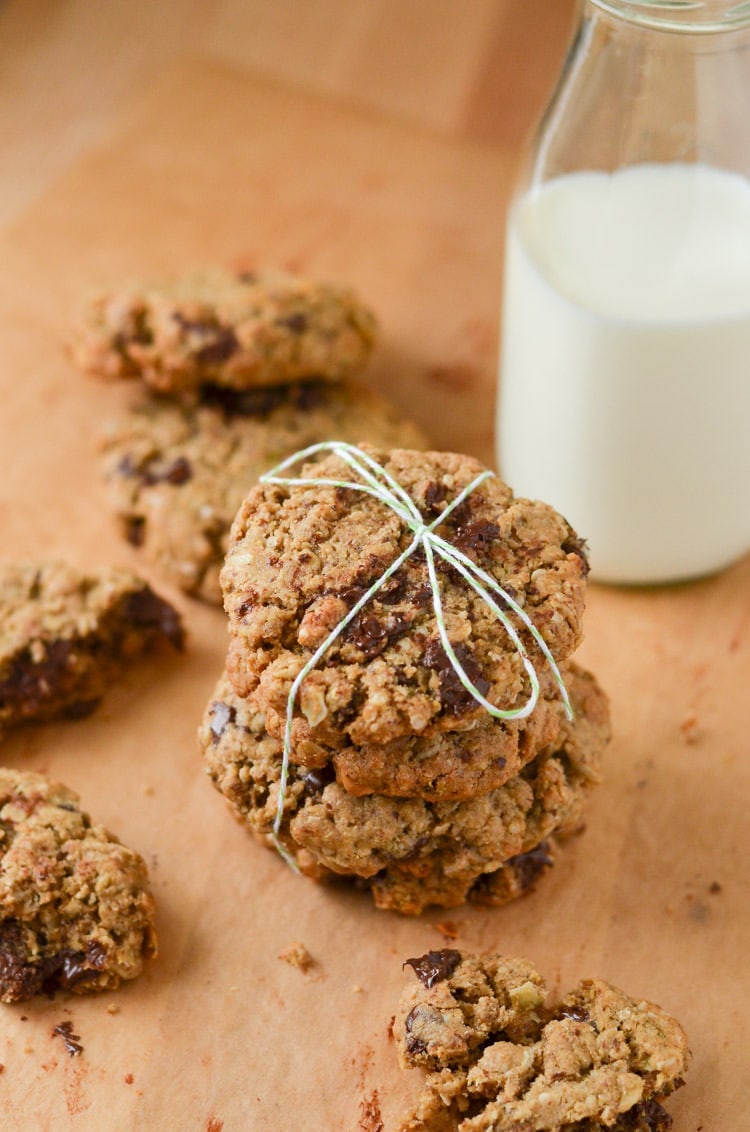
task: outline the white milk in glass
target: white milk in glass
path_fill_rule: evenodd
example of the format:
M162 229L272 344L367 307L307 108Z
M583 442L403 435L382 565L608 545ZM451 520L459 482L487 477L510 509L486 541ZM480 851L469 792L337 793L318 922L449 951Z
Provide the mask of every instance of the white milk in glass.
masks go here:
M643 165L608 173L587 172L564 175L530 191L515 204L509 220L498 424L498 460L501 473L517 494L545 500L560 510L588 543L594 579L623 583L665 582L721 569L750 548L750 181L703 165Z

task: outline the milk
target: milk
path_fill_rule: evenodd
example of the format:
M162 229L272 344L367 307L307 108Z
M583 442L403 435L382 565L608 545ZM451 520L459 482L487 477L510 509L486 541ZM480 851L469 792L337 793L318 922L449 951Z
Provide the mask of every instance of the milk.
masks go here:
M561 511L589 545L593 578L620 583L664 582L719 570L750 548L750 183L742 177L700 165L638 165L610 174L589 171L562 176L520 198L509 217L497 438L499 471L517 494L545 500Z

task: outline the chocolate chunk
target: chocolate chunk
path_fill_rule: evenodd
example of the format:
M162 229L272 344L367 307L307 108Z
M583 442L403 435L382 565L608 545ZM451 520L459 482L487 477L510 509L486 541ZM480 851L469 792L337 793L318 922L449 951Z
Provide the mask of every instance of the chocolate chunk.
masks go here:
M570 537L561 543L561 549L567 554L576 554L582 561L584 577L588 575L590 568L586 541L576 536L571 533Z
M424 508L429 516L434 516L440 513L444 509L446 496L447 492L444 484L437 482L432 482L427 485L424 494Z
M52 1034L61 1036L65 1045L67 1052L71 1057L80 1055L83 1051L83 1047L80 1043L80 1037L73 1032L73 1024L70 1020L59 1023L52 1028Z
M124 529L124 537L129 544L135 547L139 547L143 545L145 540L145 533L146 522L144 516L130 516L125 520Z
M151 629L160 633L180 652L184 646L184 631L179 613L166 601L157 595L148 585L126 596L123 605L123 616L139 629Z
M0 996L4 1002L21 1002L31 998L41 989L41 978L40 973L34 964L29 963L21 926L16 920L11 919L0 922Z
M307 330L309 324L307 316L302 312L294 312L291 314L277 319L277 324L300 334Z
M72 642L65 640L43 642L43 658L37 662L33 659L30 649L26 649L14 659L7 676L0 684L0 708L17 704L24 705L24 714L33 715L36 710L49 699L52 691L59 685L71 663L73 648Z
M189 481L193 475L192 466L184 456L165 463L154 457L139 465L134 462L131 456L127 453L117 464L117 473L124 478L137 478L146 486L152 486L158 483L164 482L179 486Z
M454 949L445 949L436 951L430 951L421 957L408 959L404 962L403 966L411 966L424 986L429 989L437 983L451 976L461 961L461 953ZM407 1018L407 1029L411 1028Z
M236 717L236 709L231 705L226 704L222 701L214 701L211 706L210 712L211 716L210 728L211 738L214 745L218 744L227 726L235 721Z
M533 849L510 858L506 863L509 867L513 869L522 892L528 891L545 870L553 865L553 859L550 853L550 847L548 841L543 841Z
M410 619L399 614L389 614L382 619L364 610L361 615L355 618L346 631L346 639L362 652L365 659L369 660L382 653L387 646L406 632L410 624Z
M493 541L500 537L500 528L496 523L484 520L466 524L458 527L452 540L453 544L459 549L465 552L471 550L479 550L486 551Z
M179 312L174 312L172 316L184 331L195 334L207 339L206 343L196 351L195 356L197 362L203 364L218 364L229 359L239 349L239 342L233 329L213 319L202 320L188 319Z
M331 764L326 764L324 767L312 769L305 774L303 781L305 793L310 796L320 794L325 787L335 780L335 772Z
M458 715L476 705L477 701L469 690L465 688L447 655L440 640L432 639L427 644L424 655L424 664L431 669L437 671L440 685L440 705L451 714ZM478 665L469 649L462 642L453 646L454 652L466 675L483 697L490 688L490 682L484 678Z

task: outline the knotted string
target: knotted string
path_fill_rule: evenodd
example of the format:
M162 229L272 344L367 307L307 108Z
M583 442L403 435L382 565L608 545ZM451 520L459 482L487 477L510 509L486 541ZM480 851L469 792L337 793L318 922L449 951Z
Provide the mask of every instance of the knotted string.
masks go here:
M527 650L509 616L492 595L491 590L522 623L540 649L553 674L569 719L573 718L569 697L557 665L544 639L525 611L496 580L456 547L435 532L458 506L487 479L496 475L488 469L477 475L430 523L426 523L417 506L405 490L386 470L364 451L344 442L332 441L314 444L294 454L260 477L260 482L290 486L329 486L361 492L372 496L390 508L414 534L412 540L342 618L302 668L293 682L288 697L277 808L271 837L278 851L294 871L300 871L295 860L282 844L279 836L284 814L291 754L294 707L302 683L335 641L363 608L414 553L421 547L426 561L434 613L441 644L460 682L476 702L495 718L509 720L527 718L538 703L540 687L538 676ZM520 708L502 709L490 703L469 677L448 638L435 562L436 555L455 569L484 601L501 624L520 656L529 681L530 691L526 702ZM334 453L360 477L359 482L311 476L288 477L280 474L301 461L323 452Z

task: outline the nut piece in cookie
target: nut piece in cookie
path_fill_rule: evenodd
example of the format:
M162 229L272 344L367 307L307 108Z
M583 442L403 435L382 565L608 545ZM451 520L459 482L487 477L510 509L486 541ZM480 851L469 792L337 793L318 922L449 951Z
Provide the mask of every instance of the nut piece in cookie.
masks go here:
M316 380L236 392L216 387L204 389L197 404L186 404L166 397L144 396L108 428L102 441L102 463L112 505L125 539L139 548L173 585L195 596L221 605L219 574L227 549L232 521L249 488L276 462L304 447L322 440L336 439L354 443L364 439L380 446L426 447L426 437L387 400L351 381L328 382Z
M63 785L52 783L40 774L0 769L0 1000L7 1003L24 1001L39 993L52 993L58 989L81 993L111 989L141 973L145 960L157 954L153 900L148 891L146 865L139 855L124 846L103 827L92 825L88 815L80 810L78 796Z
M84 573L62 562L0 564L0 729L28 721L43 721L58 717L79 717L93 710L114 677L126 664L163 639L179 651L184 645L184 632L178 612L143 580L126 571L112 570Z
M672 1121L660 1103L682 1083L689 1059L686 1035L677 1021L651 1002L634 999L601 979L587 979L558 1003L548 1004L545 982L528 961L495 955L480 958L449 949L406 961L419 979L404 990L392 1028L402 1068L418 1067L428 1072L425 1087L413 1112L403 1122L399 1132L590 1132L605 1128L621 1132L666 1132Z
M106 379L140 377L150 388L174 395L195 395L206 383L236 390L314 379L341 380L362 368L369 356L377 333L375 318L349 288L272 273L233 273L215 270L149 286L136 287L94 298L84 312L71 344L72 358L83 371Z
M236 516L221 580L232 639L226 668L239 695L254 694L267 710L285 714L291 684L338 623L411 545L413 532L395 509L380 499L340 482L358 482L350 466L335 453L303 467L301 475L321 482L301 484L262 483L252 489ZM401 736L466 730L487 713L459 677L442 646L426 556L419 546L338 636L303 681L295 708L313 738L327 745L386 743ZM511 489L494 476L478 484L435 531L489 577L523 610L557 663L568 658L581 640L587 566L580 541L557 511L540 502L514 498ZM520 710L529 698L528 680L520 650L490 605L445 558L435 555L443 618L448 639L467 676L496 709ZM411 500L426 524L435 522L447 506L485 470L472 458L452 453L373 449L361 444L361 451L384 469ZM520 617L515 627L538 669L548 663Z

